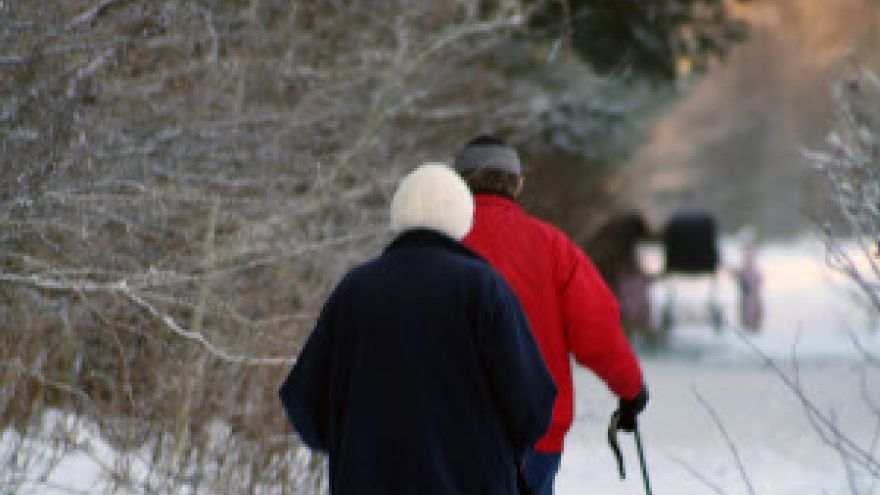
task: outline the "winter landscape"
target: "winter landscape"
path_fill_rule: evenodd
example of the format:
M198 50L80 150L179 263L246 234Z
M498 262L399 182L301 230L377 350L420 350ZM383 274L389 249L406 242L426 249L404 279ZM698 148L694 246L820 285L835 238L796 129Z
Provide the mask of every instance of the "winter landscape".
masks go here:
M675 328L662 350L643 350L643 363L653 395L650 410L643 416L641 427L653 493L745 493L787 495L872 493L877 482L840 454L834 441L825 441L820 433L829 429L810 420L809 409L785 380L797 381L799 390L840 432L869 451L876 451L880 425L876 416L880 375L876 363L880 355L880 331L877 312L853 296L852 286L826 265L823 245L816 239L804 239L795 244L765 246L760 256L766 283L766 327L756 335L736 328L736 292L730 281L721 276L720 301L731 322L719 334L708 323L704 305L710 289L706 277L659 282L652 296L661 301L671 284L678 284L680 310L692 312L692 320ZM566 446L556 492L564 495L582 493L631 494L644 493L634 442L630 434L620 433L628 479L620 481L606 438L607 422L616 402L601 382L583 368L576 373L577 417ZM79 424L58 412L49 412L44 421L70 421L72 431L85 445L84 451L65 455L42 481L30 488L23 484L20 493L46 494L91 493L92 488L107 483L107 464L119 458L89 424ZM6 431L0 444L0 453L21 447L13 432ZM139 476L148 477L146 465L134 458L130 468ZM727 259L737 259L736 243L725 242ZM223 442L229 428L219 424L215 427L216 441ZM29 448L53 450L49 442L32 444ZM656 262L656 252L647 252L648 263Z
M401 177L423 162L450 162L466 140L488 131L503 137L519 154L524 169L523 209L557 226L596 261L605 221L636 211L645 221L637 251L639 269L649 276L650 330L624 323L651 392L639 425L653 494L872 495L880 492L880 10L875 0L381 0L0 0L0 495L122 494L323 495L329 490L326 458L311 453L294 432L278 400L278 387L295 362L331 289L350 268L380 253L391 240L388 209ZM575 415L554 487L557 494L646 494L633 434L618 432L628 477L621 481L607 438L608 422L619 401L594 374L575 365ZM663 232L681 210L713 219L723 265L715 272L689 276L666 272ZM751 245L759 279L760 325L742 325L742 276Z

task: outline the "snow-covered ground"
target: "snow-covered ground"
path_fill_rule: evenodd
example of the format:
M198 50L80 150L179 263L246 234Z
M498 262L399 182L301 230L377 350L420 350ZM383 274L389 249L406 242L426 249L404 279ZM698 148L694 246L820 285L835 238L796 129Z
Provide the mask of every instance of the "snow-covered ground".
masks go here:
M694 394L700 393L719 417L735 446L749 480L757 494L780 495L841 494L850 493L841 461L813 430L800 403L773 374L760 366L696 364L649 358L644 365L654 396L640 423L654 494L718 493L709 484L715 485L724 493L736 494L749 493L734 456L723 435ZM627 460L628 480L620 481L617 477L615 462L605 441L605 427L615 404L590 375L581 372L576 379L579 394L577 420L569 436L557 485L558 494L644 494L632 435L618 434ZM858 368L842 363L806 365L801 371L801 378L812 399L825 410L833 407L842 430L863 445L869 445L876 434L877 418L863 402L859 382L861 378ZM869 381L877 392L880 372L875 369Z
M780 365L790 375L796 355L800 381L807 396L824 412L837 419L842 431L864 447L876 442L879 417L865 402L864 390L880 405L880 368L865 366L864 351L880 357L880 334L876 319L838 277L825 267L822 247L808 240L794 245L764 247L759 254L765 280L766 319L762 333L744 336L729 328L716 335L702 313L710 286L705 279L671 281L685 313L691 312L691 320L672 331L666 351L641 355L652 399L640 423L654 494L751 493L771 495L852 494L844 465L831 447L825 445L808 420L802 403L744 339ZM620 433L629 479L620 482L605 436L608 419L616 403L599 381L582 369L576 373L577 401L576 422L568 437L556 490L561 495L644 493L632 435ZM720 292L727 319L736 321L735 291L731 281L722 279ZM657 301L668 295L670 281L654 288ZM732 440L745 472L744 477L723 432ZM713 421L709 408L720 418L724 432Z
M664 350L642 354L643 366L651 391L652 400L640 423L655 494L686 495L706 493L786 495L852 494L842 462L813 429L798 398L744 340L746 339L790 373L793 355L798 357L800 382L809 398L839 421L840 429L862 445L869 446L877 433L878 417L865 403L863 389L880 405L880 368L864 367L864 357L851 340L855 336L864 350L880 357L880 336L876 316L870 314L841 280L824 267L823 250L816 242L803 241L792 245L766 246L759 253L765 281L766 318L763 332L744 337L729 327L719 334L712 330L703 316L709 285L705 279L660 282L653 288L656 301L664 301L673 285L684 322L673 331ZM615 402L602 383L581 368L576 373L577 407L575 424L568 437L557 487L557 494L644 494L632 435L620 433L629 476L627 481L618 480L615 462L606 443L605 430ZM92 455L75 453L62 460L48 478L50 485L72 489L64 490L42 485L27 493L90 493L101 474L97 462L113 459L112 450L85 427L79 431L92 446ZM736 291L731 280L722 277L718 289L728 322L736 323ZM741 475L735 456L708 410L716 413L742 462L747 477ZM0 433L0 453L14 442L14 433ZM726 257L736 264L735 243L725 243ZM656 254L647 253L650 262L656 262Z

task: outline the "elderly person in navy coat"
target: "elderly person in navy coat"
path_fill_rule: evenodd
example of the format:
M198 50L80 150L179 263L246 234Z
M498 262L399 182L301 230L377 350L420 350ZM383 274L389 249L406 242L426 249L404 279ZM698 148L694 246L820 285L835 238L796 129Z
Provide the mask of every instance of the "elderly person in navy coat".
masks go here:
M314 329L279 393L284 409L303 442L313 449L328 453L331 494L510 495L517 493L517 473L522 457L548 427L556 391L521 308L512 291L485 261L459 243L471 227L474 204L467 187L455 172L443 164L424 164L402 180L391 204L391 227L398 234L382 254L345 275L327 300Z

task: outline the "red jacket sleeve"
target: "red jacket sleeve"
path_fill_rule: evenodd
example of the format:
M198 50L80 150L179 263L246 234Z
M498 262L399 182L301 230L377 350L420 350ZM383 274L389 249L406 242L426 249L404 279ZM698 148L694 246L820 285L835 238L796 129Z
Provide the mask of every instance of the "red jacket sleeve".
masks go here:
M559 266L562 313L564 319L567 347L578 363L592 371L604 381L612 392L620 398L629 400L637 396L642 385L642 373L637 359L620 325L618 302L591 261L573 242L565 238L559 241Z

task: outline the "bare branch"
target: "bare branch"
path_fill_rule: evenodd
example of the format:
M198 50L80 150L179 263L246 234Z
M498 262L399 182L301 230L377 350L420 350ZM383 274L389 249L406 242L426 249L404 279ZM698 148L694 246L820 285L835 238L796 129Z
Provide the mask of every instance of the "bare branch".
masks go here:
M102 0L83 12L70 21L65 27L66 30L72 30L94 21L97 17L101 15L108 9L115 4L120 3L125 0Z
M697 469L692 466L678 456L673 455L670 457L692 476L718 495L727 495L727 493L718 485L710 480Z
M692 391L698 401L708 413L727 444L729 449L735 460L737 468L750 495L755 495L755 492L736 446L725 427L723 422L714 409L709 403L699 392L694 386Z

